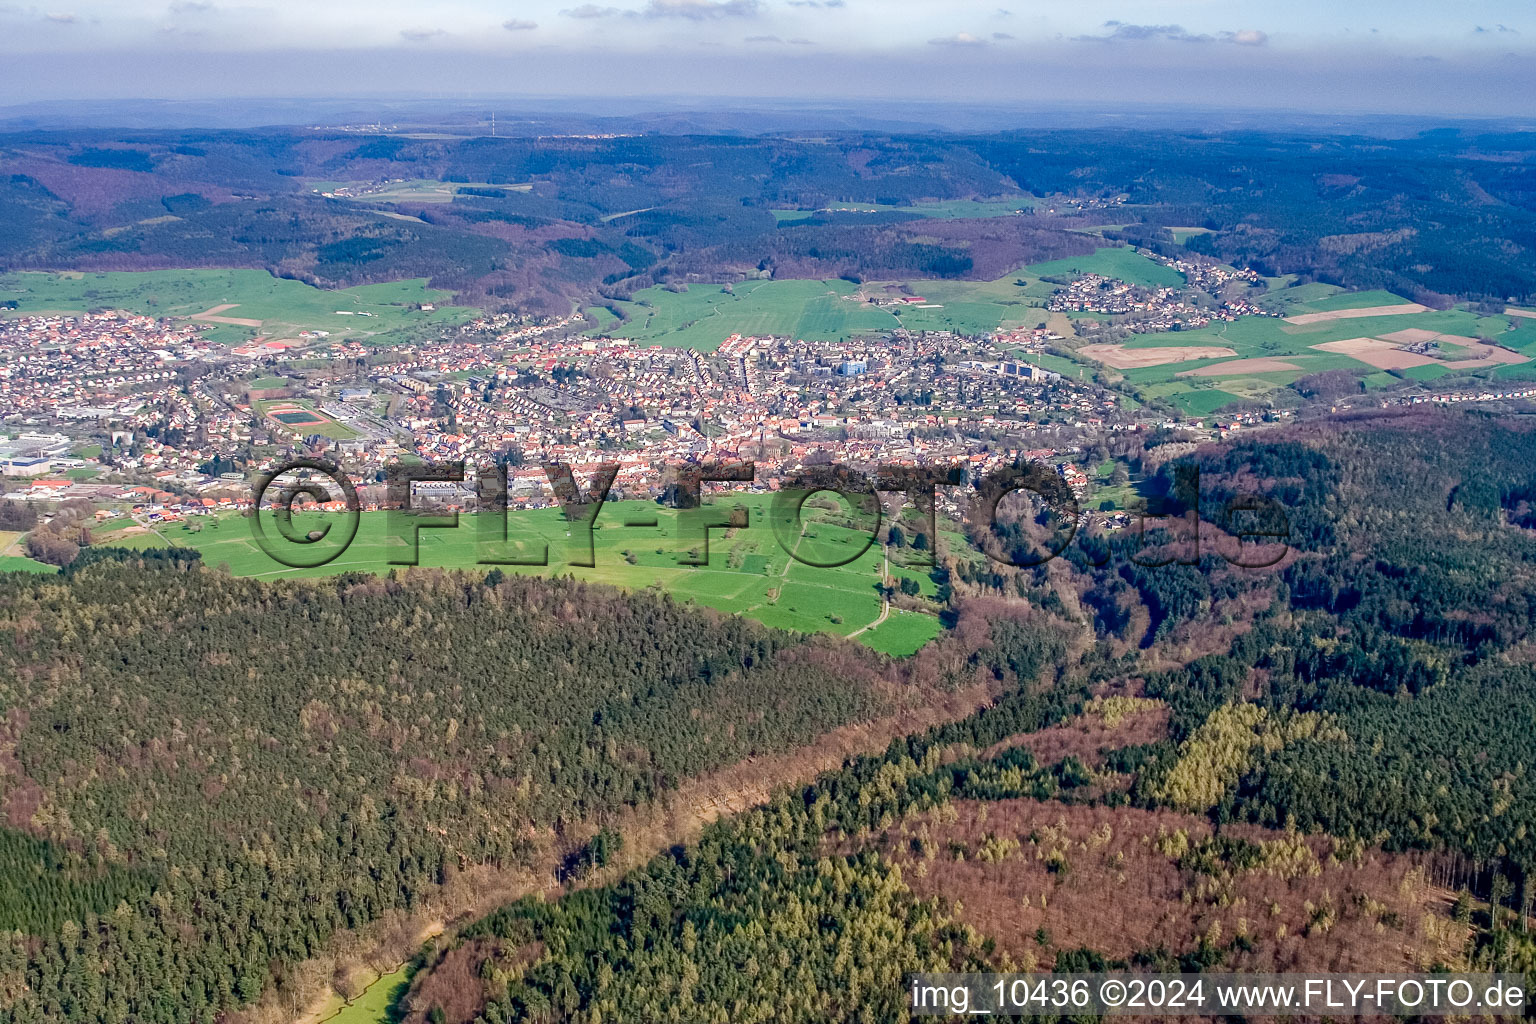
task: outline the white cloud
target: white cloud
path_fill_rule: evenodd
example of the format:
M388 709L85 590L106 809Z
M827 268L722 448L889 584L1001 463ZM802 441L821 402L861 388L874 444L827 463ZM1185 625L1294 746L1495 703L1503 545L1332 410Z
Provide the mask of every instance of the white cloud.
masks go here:
M659 18L681 18L698 21L724 17L749 17L757 14L761 5L759 0L650 0L642 12L646 17Z
M969 33L961 32L950 36L935 38L928 40L930 45L956 46L979 46L986 45L985 40Z
M1246 46L1262 46L1268 42L1268 36L1266 32L1256 29L1245 29L1222 33L1221 37L1223 41Z

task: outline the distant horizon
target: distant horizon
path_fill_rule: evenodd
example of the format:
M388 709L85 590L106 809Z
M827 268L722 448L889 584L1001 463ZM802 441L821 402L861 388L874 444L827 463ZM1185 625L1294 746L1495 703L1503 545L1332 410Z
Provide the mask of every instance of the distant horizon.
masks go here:
M1536 131L1536 113L1419 112L1362 108L1312 109L1296 106L1252 106L1124 100L1111 105L1104 101L1063 99L1007 102L984 99L857 98L833 96L713 96L692 94L602 95L515 92L453 95L405 91L373 94L170 97L96 97L37 99L0 105L0 132L29 130L160 129L359 128L371 125L459 129L468 135L490 135L492 114L502 134L527 135L530 122L560 118L566 130L577 130L584 121L595 129L633 120L640 131L675 133L730 131L754 134L801 130L817 132L870 131L981 133L1022 130L1117 129L1321 131L1327 133L1405 134L1442 128ZM689 119L706 119L712 123L689 127Z
M0 94L17 103L36 101L411 95L690 96L723 100L763 96L844 101L937 100L995 104L1192 104L1209 107L1480 117L1522 116L1536 90L1536 9L1485 0L1446 5L1415 0L1213 5L1195 0L1095 0L1014 10L981 0L936 4L902 0L616 0L615 4L530 0L514 5L468 0L433 9L391 0L337 0L324 6L272 0L260 7L228 5L219 0L83 0L59 9L0 6L9 57L0 69Z

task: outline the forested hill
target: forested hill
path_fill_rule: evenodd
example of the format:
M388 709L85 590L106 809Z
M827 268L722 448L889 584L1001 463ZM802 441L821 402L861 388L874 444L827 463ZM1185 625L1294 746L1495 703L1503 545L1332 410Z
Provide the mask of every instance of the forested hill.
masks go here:
M1536 297L1536 174L1525 135L1446 131L1399 139L1247 132L1037 131L951 136L838 133L790 138L677 135L532 139L371 135L310 129L260 131L0 133L0 269L141 270L183 267L255 267L327 287L423 277L469 304L565 314L576 300L623 299L650 285L757 278L999 278L1025 264L1088 252L1106 236L1174 254L1196 251L1270 275L1291 274L1429 299L1450 295L1502 304ZM959 213L951 200L1000 199Z
M191 562L152 566L106 558L67 577L0 577L0 1021L205 1022L262 994L341 929L362 925L393 909L411 909L448 881L486 865L512 867L585 840L605 816L658 797L685 778L752 755L802 745L833 727L892 709L901 699L882 660L841 641L811 640L676 605L664 597L626 594L567 581L418 573L401 580L349 575L321 582L263 584L230 578Z
M1176 734L1191 741L1204 714L1248 692L1272 713L1318 713L1337 723L1348 741L1313 736L1242 754L1210 793L1217 816L1313 828L1381 841L1392 847L1451 850L1468 859L1485 887L1503 886L1512 903L1536 901L1536 793L1528 770L1536 756L1536 673L1529 655L1536 638L1536 532L1530 504L1536 493L1536 422L1530 417L1429 411L1366 416L1292 433L1275 443L1236 446L1201 460L1217 495L1224 486L1267 487L1291 501L1300 557L1281 575L1280 603L1225 655L1213 656L1151 682L1176 707ZM1150 772L1164 781L1177 764Z

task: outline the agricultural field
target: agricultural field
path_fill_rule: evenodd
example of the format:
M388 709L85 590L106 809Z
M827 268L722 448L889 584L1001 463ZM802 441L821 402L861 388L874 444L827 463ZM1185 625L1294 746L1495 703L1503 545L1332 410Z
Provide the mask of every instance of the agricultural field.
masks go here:
M1388 291L1378 290L1352 292L1336 290L1331 294L1304 302L1308 311L1319 312L1351 310L1372 307L1386 307L1407 304L1408 301ZM1327 288L1333 286L1321 286Z
M505 573L560 574L634 590L648 588L725 612L738 613L781 629L849 635L876 621L883 605L878 591L882 561L880 545L871 545L846 565L826 569L791 559L777 541L767 495L742 493L712 500L714 509L740 503L750 512L747 529L709 531L708 565L692 566L679 561L698 541L676 512L643 500L606 504L593 531L593 567L570 564L585 557L580 529L571 530L558 508L510 512L505 541L493 536L496 521L492 516L462 515L456 528L423 528L418 531L420 566L491 571L494 558L548 559L546 566L498 565ZM230 516L159 528L175 546L199 549L209 566L227 565L235 575L269 579L331 575L350 571L389 572L392 558L405 559L409 548L390 538L387 513L361 513L356 538L332 562L318 568L296 569L277 564L255 541L248 519ZM854 556L864 545L867 535L829 521L807 508L807 524L796 549L811 562L826 563ZM939 632L935 616L893 609L889 620L857 638L875 649L895 654L911 653ZM115 546L149 548L166 546L160 535L138 532L104 541ZM925 572L892 565L892 575L916 578L928 596L934 592ZM326 525L325 515L296 515L294 525L300 533ZM276 544L283 544L270 520L266 531ZM958 535L944 533L940 544L956 543ZM331 519L331 527L340 538L341 522ZM318 541L323 551L335 541ZM306 557L309 549L293 546Z
M140 272L23 272L0 274L0 301L15 301L18 308L3 315L19 316L43 313L77 313L95 310L122 310L161 317L181 317L206 325L206 336L224 343L293 339L302 331L326 330L330 340L402 341L421 333L455 325L479 313L475 309L442 305L451 299L451 292L427 288L425 278L335 290L319 289L298 281L275 278L264 271L190 269ZM438 306L430 312L414 308L423 303Z
M1482 316L1463 309L1431 311L1386 292L1344 293L1328 285L1308 285L1279 292L1288 318L1250 317L1175 334L1138 335L1119 346L1087 346L1083 355L1115 368L1146 397L1167 399L1190 415L1207 415L1234 401L1264 401L1302 376L1339 369L1357 372L1373 387L1389 386L1395 378L1374 376L1377 371L1391 370L1410 379L1430 380L1456 373L1477 372L1496 377L1521 377L1531 372L1529 361L1536 352L1536 331L1511 328L1508 316ZM1407 351L1406 346L1429 343L1439 346L1434 356ZM1497 347L1482 345L1478 338L1491 338ZM1335 318L1323 316L1332 313L1358 314Z
M55 567L38 562L27 556L23 540L25 533L14 531L0 531L0 572L22 571L31 572L56 572Z
M786 335L813 341L827 341L899 328L977 333L1016 327L1033 327L1051 316L1042 308L1057 287L1040 279L1043 274L1069 274L1076 268L1137 281L1178 284L1183 277L1126 248L1107 248L1090 255L1031 266L993 281L928 280L855 283L843 280L787 280L742 282L730 287L694 284L685 292L673 292L659 286L636 292L631 301L612 304L625 316L622 323L603 323L588 333L628 338L638 342L711 351L730 335ZM892 296L917 293L927 300L923 305L877 307L865 300L871 296Z

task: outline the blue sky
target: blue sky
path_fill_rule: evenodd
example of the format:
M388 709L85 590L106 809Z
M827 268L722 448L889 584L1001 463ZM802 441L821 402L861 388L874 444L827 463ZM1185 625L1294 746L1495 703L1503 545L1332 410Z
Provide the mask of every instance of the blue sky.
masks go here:
M46 0L43 6L0 0L0 27L8 56L0 64L0 90L13 100L138 96L171 97L409 94L436 95L662 95L969 100L988 103L1157 102L1327 110L1519 115L1535 94L1536 4L1533 0L1258 2L1251 0L1076 0L1070 3L946 0L562 0L510 3L458 0L429 4L382 0L243 2L239 0Z

